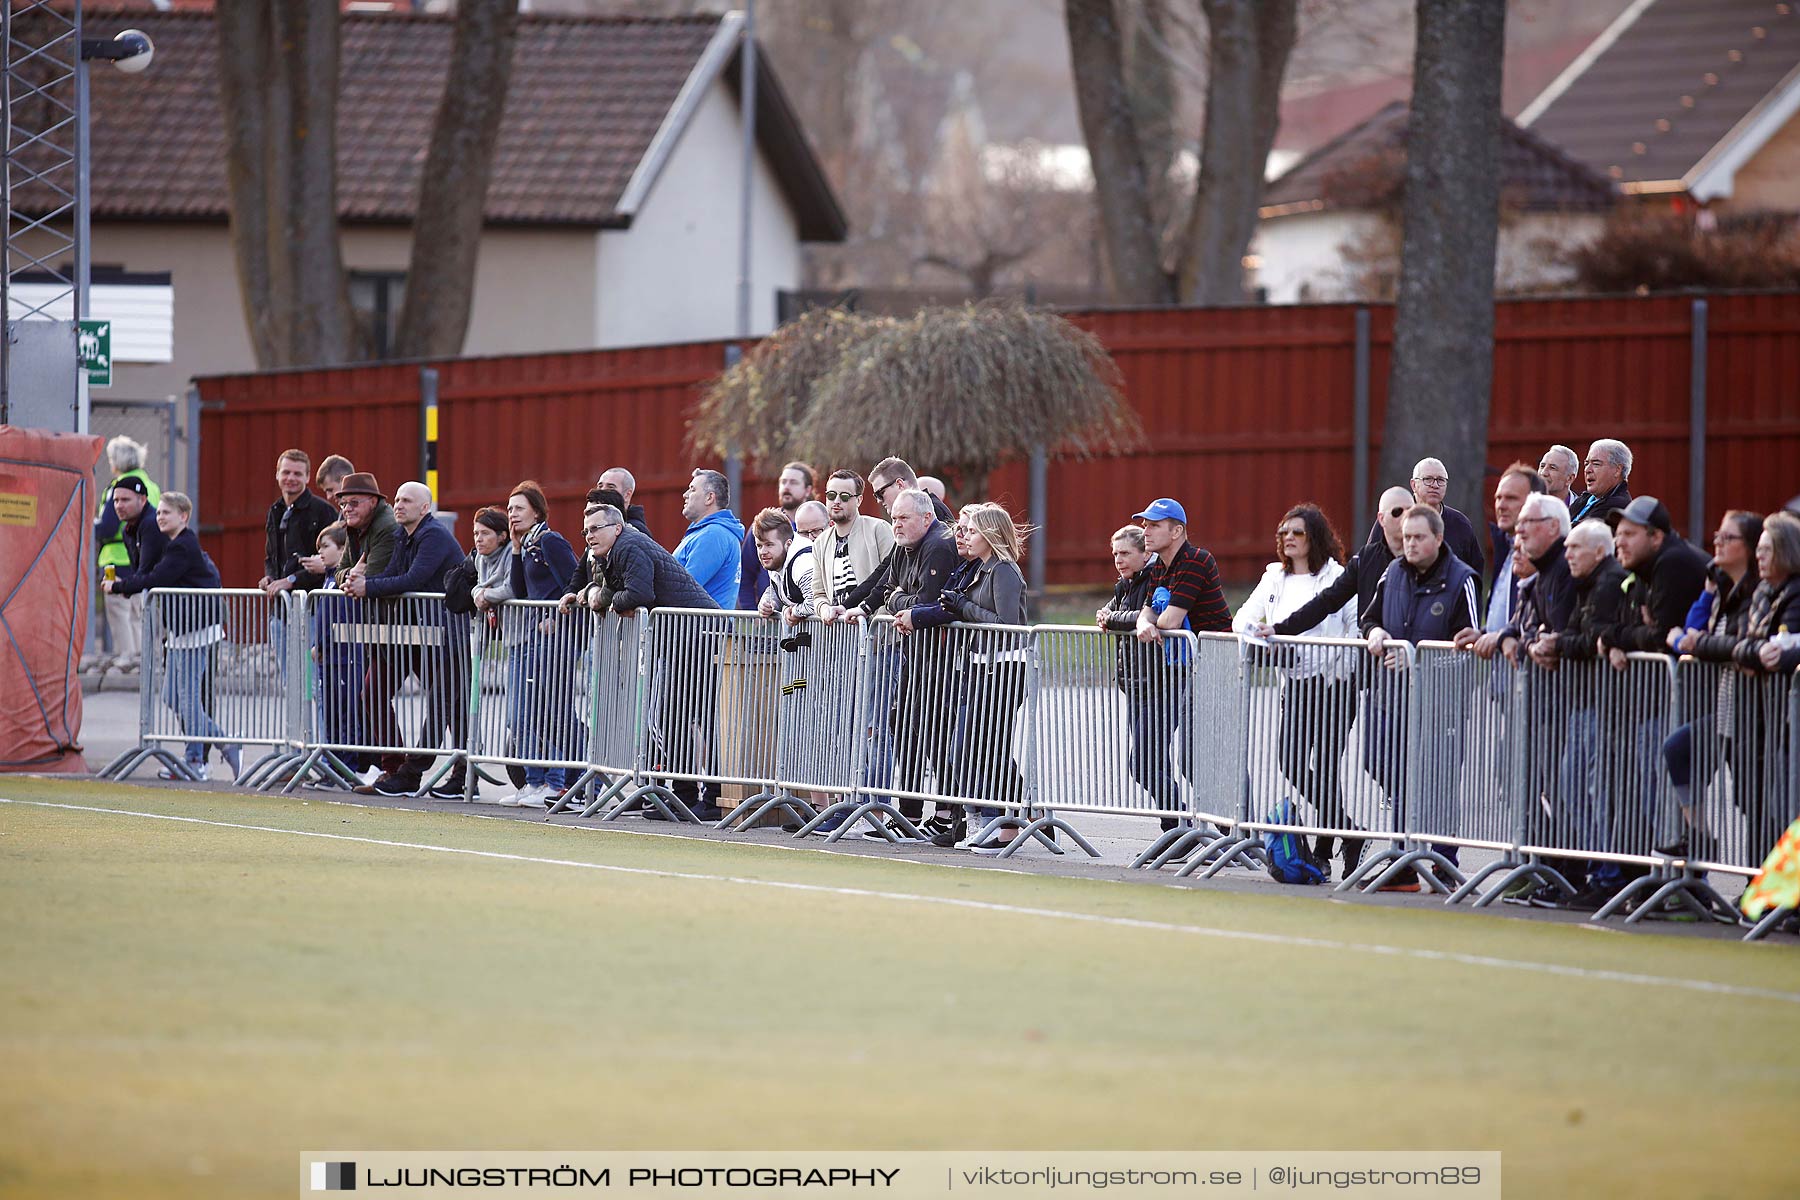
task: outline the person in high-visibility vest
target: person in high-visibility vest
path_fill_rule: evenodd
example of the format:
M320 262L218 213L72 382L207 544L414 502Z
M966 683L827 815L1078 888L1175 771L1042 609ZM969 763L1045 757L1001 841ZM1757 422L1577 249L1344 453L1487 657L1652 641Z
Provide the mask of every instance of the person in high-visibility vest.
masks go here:
M128 569L130 562L122 533L122 524L114 508L112 494L120 480L129 477L141 478L148 489L148 504L153 510L160 500L160 489L143 468L147 447L124 435L119 435L107 442L106 453L114 477L102 494L94 528L100 579L105 579L109 567L115 570ZM104 609L113 649L113 655L108 665L125 673L137 670L140 657L140 635L145 597L140 593L130 596L104 595Z

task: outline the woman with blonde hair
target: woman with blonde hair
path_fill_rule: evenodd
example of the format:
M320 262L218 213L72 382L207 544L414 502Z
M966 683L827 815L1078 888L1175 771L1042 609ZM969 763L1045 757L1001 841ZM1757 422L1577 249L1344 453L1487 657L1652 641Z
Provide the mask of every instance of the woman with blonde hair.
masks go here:
M954 790L959 794L1012 804L1023 801L1024 781L1013 756L1013 727L1024 698L1028 633L998 630L973 639L965 666L965 707L954 758ZM997 504L981 503L964 508L959 524L965 528L959 541L969 560L969 570L959 570L932 609L913 612L916 628L957 620L966 624L1023 626L1027 623L1025 579L1018 564L1024 535L1007 511ZM964 813L934 817L929 833L937 846L955 846L969 836ZM1017 833L1015 827L971 847L978 853L1000 853ZM977 808L977 819L991 819L997 812Z

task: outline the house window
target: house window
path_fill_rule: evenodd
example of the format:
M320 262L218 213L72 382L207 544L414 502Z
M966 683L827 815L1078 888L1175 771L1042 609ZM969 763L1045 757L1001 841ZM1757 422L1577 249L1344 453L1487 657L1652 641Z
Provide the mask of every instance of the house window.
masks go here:
M371 360L384 360L393 356L397 336L399 315L404 301L406 274L398 271L353 271L349 272L349 294L360 337Z

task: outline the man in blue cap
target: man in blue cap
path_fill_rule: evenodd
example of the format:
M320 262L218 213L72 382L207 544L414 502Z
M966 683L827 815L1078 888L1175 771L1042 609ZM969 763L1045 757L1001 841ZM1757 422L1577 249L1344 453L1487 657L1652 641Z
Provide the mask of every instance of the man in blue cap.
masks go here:
M1184 506L1171 498L1159 498L1134 517L1143 522L1146 549L1157 555L1150 580L1153 602L1141 610L1135 632L1140 643L1160 641L1165 630L1183 629L1198 632L1231 632L1231 617L1213 555L1189 541ZM1159 609L1157 599L1166 601Z
M1186 511L1175 499L1159 498L1134 516L1143 523L1146 548L1155 555L1150 570L1150 602L1140 612L1136 627L1136 637L1143 643L1161 643L1167 630L1231 632L1231 620L1214 557L1188 540ZM1185 707L1188 662L1184 646L1168 645L1161 656L1169 671L1155 677L1147 708L1152 719L1145 728L1146 745L1171 741ZM1190 752L1176 759L1191 774L1197 764ZM1175 807L1178 801L1171 795L1157 797L1158 807ZM1161 819L1164 830L1174 829L1179 820L1172 816Z

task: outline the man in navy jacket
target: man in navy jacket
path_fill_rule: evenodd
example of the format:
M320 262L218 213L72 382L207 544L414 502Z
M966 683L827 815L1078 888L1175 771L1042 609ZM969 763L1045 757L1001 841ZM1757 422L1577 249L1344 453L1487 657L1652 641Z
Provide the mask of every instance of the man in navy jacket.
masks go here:
M365 702L380 705L364 728L383 731L377 744L398 745L399 733L391 702L409 673L419 677L429 705L420 745L436 749L439 735L448 729L452 746L466 745L468 701L467 618L448 613L440 600L415 599L400 605L380 605L366 613L371 622L414 625L417 638L407 637L405 643L370 655L371 687L364 687ZM410 593L441 593L444 574L464 558L463 551L445 525L437 520L431 492L420 482L406 482L396 490L392 506L402 534L383 573L370 578L352 574L343 585L349 594L366 599L386 599ZM382 795L416 793L433 755L389 755L382 760L383 774L368 790ZM462 798L464 770L460 760L449 775L431 790L441 798Z

